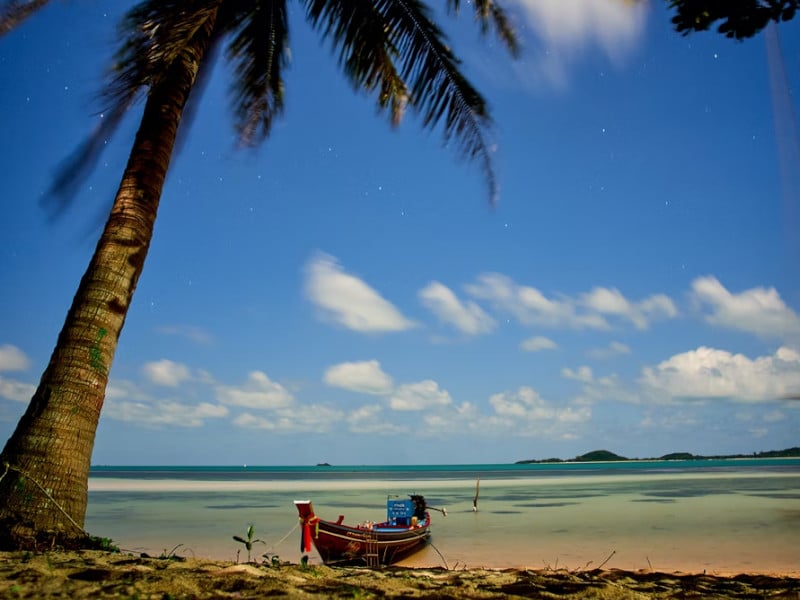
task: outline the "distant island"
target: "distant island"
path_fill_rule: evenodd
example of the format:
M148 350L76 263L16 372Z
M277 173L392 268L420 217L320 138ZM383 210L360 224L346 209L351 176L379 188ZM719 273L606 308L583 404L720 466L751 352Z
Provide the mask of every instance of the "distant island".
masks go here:
M559 463L568 462L611 462L641 460L698 460L721 459L764 458L793 458L800 457L800 447L794 447L783 450L769 451L748 454L720 455L705 456L684 452L676 452L653 458L630 458L619 455L607 450L597 450L569 459L552 458L542 459L529 459L516 461L517 464Z

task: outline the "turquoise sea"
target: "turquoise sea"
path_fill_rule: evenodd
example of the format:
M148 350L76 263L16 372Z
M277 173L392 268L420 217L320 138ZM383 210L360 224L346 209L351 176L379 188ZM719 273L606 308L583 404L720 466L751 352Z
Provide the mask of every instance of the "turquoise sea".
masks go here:
M334 519L342 513L347 523L383 520L387 496L424 493L430 506L447 509L447 516L433 512L433 545L405 562L408 566L569 568L594 567L717 572L776 572L800 574L800 459L732 459L716 460L476 465L368 466L92 467L87 528L91 533L111 538L124 550L153 554L170 553L222 559L245 560L245 550L231 536L242 535L251 523L262 542L255 551L298 563L301 557L294 499L311 499L320 517ZM473 500L479 480L478 510L473 512ZM312 552L311 562L320 561Z

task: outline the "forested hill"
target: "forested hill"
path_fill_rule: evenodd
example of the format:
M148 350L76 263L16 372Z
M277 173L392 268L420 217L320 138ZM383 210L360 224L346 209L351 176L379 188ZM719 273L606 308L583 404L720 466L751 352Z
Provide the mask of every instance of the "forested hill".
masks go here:
M760 458L777 458L800 457L800 447L793 447L783 450L779 450L760 452L749 454L721 455L697 455L686 452L676 452L653 458L630 458L618 455L608 450L597 450L569 459L552 458L542 459L529 459L517 461L515 464L550 463L567 462L607 462L637 460L692 460L715 459Z

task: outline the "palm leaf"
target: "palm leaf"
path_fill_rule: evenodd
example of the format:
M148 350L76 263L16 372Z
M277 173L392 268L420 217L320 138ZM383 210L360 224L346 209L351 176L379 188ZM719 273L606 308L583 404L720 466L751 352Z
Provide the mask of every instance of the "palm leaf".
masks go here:
M369 91L379 88L378 102L381 109L389 107L391 121L396 127L402 118L408 97L407 86L396 69L395 61L398 51L390 39L384 14L380 10L381 2L362 0L306 0L307 18L313 26L320 30L324 38L331 38L334 48L339 47L339 62L355 88Z
M247 3L227 3L225 7L235 7L230 15L224 14L222 21L226 30L234 34L227 48L227 57L234 66L236 76L232 88L234 99L235 122L240 142L246 145L255 145L268 136L273 121L283 110L284 88L281 72L288 62L288 26L285 0L257 0Z
M306 0L307 17L339 50L339 60L346 74L356 86L370 90L380 85L379 104L383 109L391 104L393 122L398 122L406 103L421 114L424 127L433 129L441 125L446 143L456 139L462 155L481 164L489 188L490 200L493 204L497 195L497 187L486 130L490 124L487 108L483 98L459 70L459 62L447 45L445 35L430 18L425 4L418 0Z
M483 98L459 70L459 62L446 43L444 34L429 17L425 5L418 0L388 0L383 2L391 40L400 53L400 71L410 90L409 104L422 115L424 126L432 128L442 123L445 142L457 139L462 155L481 164L489 188L490 202L494 204L497 194L497 187L486 130L490 123L487 107Z
M130 96L131 91L155 86L168 70L169 65L187 48L194 37L211 18L215 18L222 0L145 0L137 5L126 14L120 26L120 33L123 43L117 54L111 81L105 94L113 103Z
M10 32L18 26L22 21L26 19L49 2L49 0L4 0L0 5L0 36Z
M504 43L513 56L518 56L520 49L518 40L513 27L504 10L497 3L492 0L472 0L474 10L476 19L480 22L482 33L487 34L491 22L497 31L497 35ZM458 12L460 5L460 0L447 0L447 5L448 9Z

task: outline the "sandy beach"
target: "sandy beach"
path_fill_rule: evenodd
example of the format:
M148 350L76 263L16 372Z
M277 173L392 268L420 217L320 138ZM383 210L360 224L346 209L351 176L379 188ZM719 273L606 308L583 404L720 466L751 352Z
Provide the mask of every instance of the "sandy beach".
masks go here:
M37 553L0 552L0 598L106 598L201 599L224 598L250 599L278 596L285 598L427 598L448 599L523 598L600 598L610 600L654 598L770 598L796 600L800 598L800 577L787 575L756 573L726 576L697 573L664 573L649 571L548 569L544 570L510 569L432 569L388 568L377 570L354 568L333 568L317 565L239 563L182 557L158 558L131 554L95 551Z

